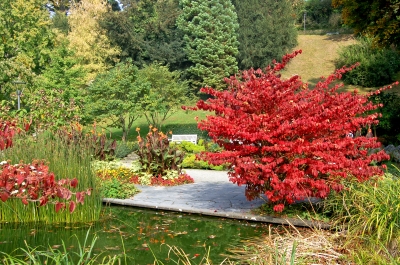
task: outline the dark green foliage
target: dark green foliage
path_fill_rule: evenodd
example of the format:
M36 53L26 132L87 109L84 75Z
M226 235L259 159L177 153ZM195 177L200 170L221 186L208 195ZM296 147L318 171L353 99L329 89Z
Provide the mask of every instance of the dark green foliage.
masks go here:
M341 22L340 18L341 14L339 10L335 10L332 6L332 0L309 0L305 2L304 10L306 11L306 30L313 29L320 29L331 28L332 26L340 26ZM303 17L304 11L298 18L298 23L301 24L303 23ZM333 19L337 19L336 23L333 23ZM333 25L332 24L337 24Z
M251 68L264 68L270 64L273 59L281 57L292 50L297 44L297 32L294 25L295 19L294 11L292 10L291 1L287 0L232 0L237 12L239 24L239 53L238 58L239 68L243 70Z
M144 0L138 2L130 3L129 6L120 12L113 12L105 14L100 22L101 26L107 30L107 34L112 43L120 47L122 51L121 55L121 59L132 58L136 66L141 67L156 61L164 64L168 64L171 69L175 70L184 68L187 62L186 55L183 49L183 34L176 26L176 19L180 13L178 4L178 0L157 1L153 0Z
M137 142L123 141L117 141L115 152L115 157L118 158L123 158L130 154L138 149L138 147Z
M400 96L394 93L381 93L380 94L371 96L371 100L375 103L384 105L377 110L383 115L379 118L379 123L375 129L376 134L384 145L392 144L398 146L400 143Z
M238 70L236 58L238 51L237 30L239 26L237 21L237 17L233 4L228 0L181 0L180 5L183 11L177 20L178 28L184 32L185 50L191 65L187 71L187 75L189 79L192 88L196 93L202 87L213 87L217 89L222 89L225 85L223 78L235 74Z
M388 48L378 48L374 47L371 39L361 38L359 43L341 48L339 54L339 58L335 63L336 68L339 68L345 65L349 66L359 62L360 66L349 72L343 75L343 81L347 84L359 85L365 87L375 87L389 84L395 80L395 76L400 69L400 56L398 52Z
M374 45L380 47L391 47L392 45L397 46L400 42L400 0L367 0L369 1L361 0L332 0L333 6L338 7L342 9L342 15L344 23L345 24L353 29L355 34L360 34L364 36L372 37L374 41Z

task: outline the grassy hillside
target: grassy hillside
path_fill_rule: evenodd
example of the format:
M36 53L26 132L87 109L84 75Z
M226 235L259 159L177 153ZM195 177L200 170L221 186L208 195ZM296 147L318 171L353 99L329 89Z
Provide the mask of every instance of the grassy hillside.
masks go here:
M299 55L291 61L284 72L282 72L283 77L289 77L295 74L301 75L303 82L307 82L314 86L320 79L323 75L325 77L334 72L335 68L334 62L338 57L338 48L356 43L352 35L298 35L298 46L294 49L297 50L302 49L302 54Z
M341 47L357 43L352 35L348 34L341 34L339 35L298 35L298 46L294 48L297 50L301 49L302 53L292 60L287 67L284 72L282 72L283 77L289 77L297 73L302 78L303 82L308 82L312 88L320 79L321 76L326 77L335 71L335 61L338 57L338 52ZM342 89L345 90L352 91L356 89L362 93L377 89L375 88L365 88L347 85ZM400 94L400 85L391 90ZM400 80L400 72L397 79Z

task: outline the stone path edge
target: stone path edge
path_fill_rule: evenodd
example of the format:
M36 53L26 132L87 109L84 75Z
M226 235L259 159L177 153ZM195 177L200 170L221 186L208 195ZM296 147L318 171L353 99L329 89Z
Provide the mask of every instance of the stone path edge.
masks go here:
M134 207L177 212L181 212L218 217L234 219L268 223L280 225L286 225L298 227L304 227L320 229L330 229L331 227L329 224L317 221L313 221L290 218L281 218L269 216L264 216L256 215L249 213L220 212L207 209L198 209L194 210L189 208L182 207L178 209L179 208L160 206L156 206L152 204L138 203L133 200L123 199L103 198L102 201L107 204L111 204Z

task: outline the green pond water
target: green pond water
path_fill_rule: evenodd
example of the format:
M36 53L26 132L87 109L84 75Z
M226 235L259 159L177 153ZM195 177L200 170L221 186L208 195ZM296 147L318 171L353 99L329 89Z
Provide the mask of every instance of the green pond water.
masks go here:
M180 213L169 212L127 207L105 207L103 220L91 225L64 225L60 224L52 225L8 224L0 224L0 252L16 254L15 249L25 246L25 240L28 245L45 251L50 247L60 249L63 242L69 251L78 251L78 240L82 245L89 230L88 246L91 242L94 235L98 237L94 248L97 255L119 255L125 252L129 259L128 264L153 264L154 256L165 264L176 264L167 258L169 249L168 245L182 248L190 258L199 259L210 249L210 257L214 264L217 264L225 259L224 255L229 247L240 245L240 241L259 236L268 231L266 224Z

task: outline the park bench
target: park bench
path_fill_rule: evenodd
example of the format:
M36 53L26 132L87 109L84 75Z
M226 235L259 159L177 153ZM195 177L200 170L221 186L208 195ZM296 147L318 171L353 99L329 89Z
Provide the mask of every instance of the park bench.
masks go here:
M171 136L173 137L172 138L168 140L170 140L170 142L175 142L180 143L184 141L190 142L196 144L197 144L197 136L196 134L192 134L180 135L176 134Z

